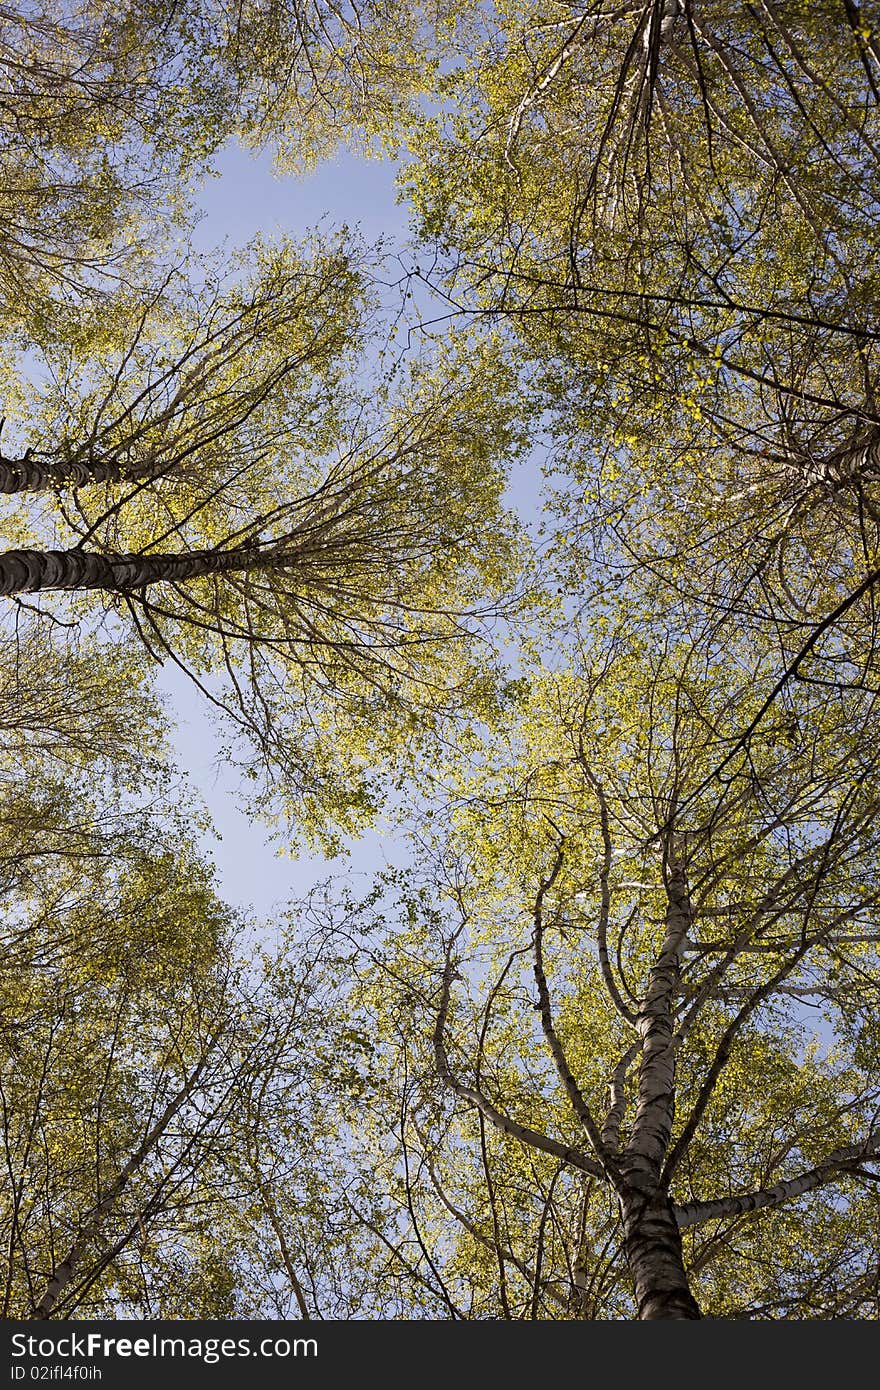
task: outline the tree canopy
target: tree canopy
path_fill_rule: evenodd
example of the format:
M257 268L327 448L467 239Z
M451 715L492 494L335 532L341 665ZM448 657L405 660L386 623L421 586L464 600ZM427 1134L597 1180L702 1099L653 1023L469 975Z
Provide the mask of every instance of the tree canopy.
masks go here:
M3 886L2 1049L4 1316L518 1319L877 1318L880 1258L878 1049L880 432L876 387L880 10L848 0L646 0L417 4L199 0L111 7L94 0L43 0L0 15L0 415L0 784L0 882ZM263 924L222 902L205 845L210 823L171 758L155 670L167 662L186 672L250 787L249 812L274 823L283 841L337 851L382 815L395 825L401 861L362 893L335 880ZM351 226L199 256L187 247L202 177L227 139L272 152L281 173L312 168L343 146L396 161L413 228L397 270Z

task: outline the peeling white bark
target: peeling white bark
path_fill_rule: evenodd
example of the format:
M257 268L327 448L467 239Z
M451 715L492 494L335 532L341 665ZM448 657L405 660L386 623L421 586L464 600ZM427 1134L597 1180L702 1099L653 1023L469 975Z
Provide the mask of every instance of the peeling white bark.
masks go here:
M796 1198L831 1182L838 1176L863 1161L876 1157L880 1151L880 1128L876 1128L862 1143L836 1150L820 1163L795 1177L747 1194L735 1195L713 1200L686 1204L674 1208L676 1220L680 1229L700 1224L710 1220L727 1218L768 1207L773 1207Z
M296 552L284 553L239 548L225 551L193 551L182 554L102 554L77 550L55 551L13 550L0 555L0 596L49 590L71 591L93 589L116 593L131 593L139 591L154 583L179 582L221 573L283 568L295 564L298 558Z
M116 459L88 459L84 461L57 462L25 454L21 458L11 459L0 456L0 494L12 495L17 493L74 489L98 483L143 481L164 476L168 467L153 463L125 464Z
M672 864L667 887L666 935L656 962L651 972L643 1006L638 1016L637 1027L641 1041L637 1107L626 1155L627 1170L633 1175L640 1174L647 1185L658 1182L669 1143L675 1112L675 1074L676 1042L674 1034L674 1006L691 919L691 907L682 871Z
M639 1320L694 1320L703 1316L690 1291L683 1265L680 1232L672 1205L666 1192L640 1193L635 1191L620 1203L625 1236L625 1254L633 1276Z
M620 1195L625 1254L633 1277L640 1320L697 1319L702 1314L689 1288L683 1262L680 1232L666 1186L661 1179L675 1115L676 1040L674 1033L674 1008L693 914L683 871L670 847L668 853L666 935L650 976L643 1006L636 1021L641 1043L636 1114L621 1164L625 1183Z
M834 493L856 482L880 482L880 431L875 429L837 450L825 459L808 458L789 464L789 468L809 483L820 486Z

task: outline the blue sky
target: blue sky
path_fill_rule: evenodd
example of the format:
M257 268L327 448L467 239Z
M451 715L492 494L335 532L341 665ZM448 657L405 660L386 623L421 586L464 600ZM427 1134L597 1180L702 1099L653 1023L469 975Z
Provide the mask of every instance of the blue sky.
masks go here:
M205 211L192 242L198 251L209 251L227 241L231 250L246 244L257 233L286 233L298 238L323 221L325 227L358 226L368 243L383 237L403 241L407 230L406 210L396 203L393 163L368 160L344 153L306 177L276 177L268 156L255 156L231 144L215 162L220 176L206 181L198 200ZM332 864L317 856L280 857L267 840L264 828L241 811L240 787L231 769L223 761L204 701L193 685L170 663L164 667L159 680L177 722L176 749L178 760L205 799L221 839L219 843L206 842L217 864L221 891L230 903L253 906L262 914L270 913L273 906L301 896L311 885L335 871L368 876L382 867L396 846L378 834L369 834L353 846L349 858Z
M259 232L269 235L276 231L302 236L324 219L329 226L358 225L368 242L383 236L403 238L407 230L407 210L396 203L395 164L386 160L370 160L345 152L325 162L308 177L275 176L269 154L254 155L232 143L214 161L220 177L207 179L197 200L206 214L197 229L194 244L200 249L214 248L228 238L233 245L241 246Z

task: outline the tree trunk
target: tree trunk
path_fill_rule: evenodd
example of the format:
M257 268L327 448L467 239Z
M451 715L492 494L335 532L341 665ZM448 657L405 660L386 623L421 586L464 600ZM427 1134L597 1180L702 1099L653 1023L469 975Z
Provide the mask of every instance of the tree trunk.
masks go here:
M659 1185L659 1178L667 1151L675 1115L675 1080L676 1054L674 1036L673 1006L680 982L681 963L692 919L692 910L682 870L673 863L667 886L666 936L651 972L637 1023L641 1046L636 1114L626 1152L626 1167L635 1177L634 1185L641 1190L652 1190Z
M836 493L855 483L875 482L880 480L880 431L873 429L843 446L824 459L818 459L802 457L790 463L789 467L798 477Z
M168 465L157 465L154 461L126 466L115 459L90 459L84 462L59 462L26 456L16 459L0 458L0 494L74 489L92 484L107 482L129 483L165 476Z
M683 1262L680 1232L669 1194L663 1190L644 1192L630 1187L621 1197L621 1210L625 1235L624 1250L633 1277L640 1320L684 1319L700 1319L702 1314L689 1288Z
M154 583L180 582L225 572L281 568L298 560L296 552L285 553L240 548L226 551L193 551L182 554L101 554L77 550L57 551L13 550L0 555L0 596L46 590L73 590L98 589L116 593L134 593Z
M104 1218L125 1189L130 1179L152 1152L172 1121L190 1097L205 1069L206 1060L203 1056L184 1086L166 1107L159 1119L148 1132L137 1150L130 1158L103 1197L85 1215L70 1249L51 1274L45 1292L27 1316L34 1320L48 1320L68 1287L84 1256L99 1233Z
M692 911L683 869L677 862L670 845L665 939L651 971L637 1026L641 1041L641 1052L636 1113L622 1166L624 1185L620 1193L626 1257L632 1273L640 1319L694 1319L702 1316L690 1291L683 1264L680 1230L668 1192L660 1176L668 1148L674 1119L676 1055L673 1008L680 983L681 963L692 921Z

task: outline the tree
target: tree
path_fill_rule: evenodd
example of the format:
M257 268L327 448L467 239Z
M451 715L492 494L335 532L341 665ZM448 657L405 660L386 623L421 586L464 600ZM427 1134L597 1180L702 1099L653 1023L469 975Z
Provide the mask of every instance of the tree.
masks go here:
M215 27L211 48L235 92L235 109L243 139L252 146L275 149L280 166L289 170L311 167L346 143L378 153L392 145L399 124L419 110L419 98L432 89L440 59L433 41L435 31L449 23L446 14L417 5L397 5L385 0L357 0L344 6L327 5L321 0L248 0L234 7L210 6Z
M6 1087L8 1305L42 1317L133 1309L144 1314L459 1317L876 1316L878 1255L876 599L880 560L875 350L878 39L866 9L665 0L622 7L453 4L442 11L255 1L229 11L206 0L102 21L89 6L5 23L29 76L10 96L0 137L7 186L27 186L3 265L26 269L7 311L1 487L9 514L0 585L16 623L0 687L5 779L22 776L0 819L10 938L7 1013L19 1058ZM413 354L377 311L368 258L349 234L305 246L257 244L222 277L212 265L160 272L161 253L125 252L110 210L167 209L166 156L188 120L202 159L228 130L277 145L281 163L308 165L347 134L408 153L426 280L469 327ZM241 735L264 810L281 810L326 846L356 828L415 771L417 867L396 885L403 917L392 932L390 890L331 928L314 900L277 954L246 964L179 813L169 848L158 721L141 684L149 657L180 663ZM506 463L550 420L556 443L538 620L518 631L515 673L484 638L527 555L502 499ZM105 777L80 815L77 779L97 767ZM111 726L121 730L117 773L99 745ZM90 691L115 710L104 725L90 710ZM134 750L141 737L157 752L142 774Z
M398 344L386 340L384 369L364 364L392 330L378 322L369 258L348 230L330 243L255 245L231 262L169 269L170 230L188 226L187 189L226 136L272 129L275 100L303 101L303 148L333 140L330 92L351 93L350 64L360 53L380 84L392 61L378 22L277 4L227 8L199 2L104 13L104 6L48 4L3 21L0 50L10 88L0 139L8 187L18 189L7 258L15 288L8 294L0 492L19 501L6 520L9 548L0 560L0 593L7 597L47 591L87 595L63 613L91 623L106 611L131 624L149 655L181 664L225 717L228 737L267 802L320 838L362 824L382 798L374 765L404 762L469 702L492 704L498 685L480 629L510 583L513 529L502 510L503 461L519 447L511 373L497 344L452 343L401 368ZM134 226L142 213L151 226L149 243Z
M416 159L408 177L454 313L513 326L526 362L560 421L557 580L601 633L616 591L655 652L615 662L602 689L631 706L624 732L595 738L592 681L576 668L569 701L534 691L549 727L515 729L498 791L478 761L446 858L438 850L425 874L448 885L448 896L390 947L374 1004L383 1034L400 1039L390 1090L402 1141L385 1181L400 1203L397 1270L414 1307L454 1315L601 1309L652 1316L694 1316L700 1280L714 1312L730 1308L724 1285L737 1290L737 1313L825 1314L869 1308L877 1246L871 1195L877 1138L859 971L875 972L867 769L857 748L875 719L877 546L873 286L876 113L871 25L850 5L828 17L792 4L753 12L722 3L637 5L610 16L599 8L463 7L446 53L440 108L409 137ZM772 1209L770 1272L750 1282L736 1265L729 1231L698 1236L688 1280L678 1231ZM843 1061L802 1058L802 999L822 1000L833 1011ZM734 1054L770 1099L749 1112L744 1135L724 1108ZM791 1231L810 1229L817 1266L801 1281L784 1255ZM587 952L576 895L591 895L597 939ZM476 1129L443 1103L443 1088L478 1113ZM434 924L434 991L419 976ZM732 867L745 857L759 888L743 890ZM584 784L572 824L568 766ZM531 957L531 991L524 999L518 953ZM635 1304L627 1297L618 1243L636 1286ZM609 1071L615 1085L610 1105L596 1099ZM498 808L523 805L528 830ZM620 945L620 975L607 939L611 922ZM810 1194L813 1200L792 1218L785 1204ZM604 847L585 872L588 837ZM718 914L726 931L695 933ZM632 882L611 875L617 852ZM536 1042L552 1061L554 1096ZM620 1207L619 1221L606 1210L609 1187ZM855 941L837 938L856 919Z
M814 648L843 602L852 661L840 680L870 680L877 539L875 256L878 227L874 197L877 140L876 37L869 12L849 4L821 8L779 4L757 9L719 2L646 4L621 9L505 6L469 16L443 82L452 101L416 132L408 181L452 309L510 323L557 419L558 529L573 542L562 581L570 584L585 543L614 580L636 568L657 578L651 602L712 600L717 610L781 636L781 669L795 661L806 637ZM803 555L822 555L820 566L803 565Z
M238 1145L260 1143L262 1112L269 1092L282 1095L286 1160L310 1170L312 1134L293 1104L322 1093L328 1098L345 1066L341 1046L332 1071L322 1075L312 1061L322 1022L317 981L320 952L308 954L301 942L295 958L248 968L231 935L230 913L213 896L204 869L190 854L153 853L131 839L89 874L77 868L81 896L44 903L32 883L30 915L6 932L7 965L4 970L5 1060L2 1078L3 1153L7 1180L2 1215L5 1251L3 1317L43 1319L76 1316L234 1317L236 1310L262 1316L261 1267L246 1268L241 1237L257 1204L272 1192L248 1169Z
M312 1195L300 1218L323 1231L322 1204L332 1216L340 1156L326 1143L329 1116L343 1110L369 1054L368 1039L339 1027L336 1008L346 965L316 921L307 933L300 917L268 949L266 930L241 919L216 897L211 866L195 847L205 817L163 760L158 717L123 653L70 635L62 661L57 637L47 649L43 625L34 621L18 635L16 682L0 688L0 890L3 906L0 1000L0 1129L2 1133L2 1317L46 1319L75 1316L275 1316L283 1292L267 1273L284 1253L284 1277L297 1281L293 1250L314 1298L314 1256L274 1214L271 1164L302 1174L299 1189Z
M176 174L191 169L221 138L215 49L205 38L215 7L174 7L109 18L84 6L7 23L7 69L28 72L4 112L29 138L5 149L6 184L29 182L5 261L15 284L4 325L6 414L0 486L8 501L1 587L8 601L2 671L8 777L17 781L0 823L7 930L3 1120L8 1174L6 1312L43 1318L121 1308L227 1315L236 1306L261 1310L277 1289L247 1289L239 1242L249 1223L280 1246L286 1276L295 1284L290 1235L273 1203L265 1165L295 1162L294 1139L308 1136L289 1105L350 1078L346 1042L338 1033L319 1051L331 1080L297 1063L304 1031L315 1046L319 1010L304 1015L313 960L243 964L191 837L201 821L188 801L171 810L157 714L145 692L145 657L176 659L253 740L247 770L267 769L272 793L316 836L362 822L377 800L371 782L377 747L406 767L448 716L498 700L490 659L477 648L480 624L507 581L514 529L502 517L500 459L518 446L508 371L498 347L457 344L413 364L398 387L393 343L387 373L368 383L357 360L374 318L361 251L347 232L334 245L257 245L221 278L215 266L160 273L156 248L132 247L137 210L156 216ZM238 1117L281 1116L282 1153ZM491 518L497 521L492 547L476 546Z
M515 530L503 513L501 462L519 447L510 373L497 346L447 343L442 354L413 363L398 390L393 377L361 386L354 375L367 326L365 271L357 264L354 245L341 242L307 252L288 245L260 247L223 288L209 282L201 295L176 284L146 302L121 294L96 326L91 315L73 309L44 346L47 379L21 408L17 433L33 441L2 460L2 483L11 499L27 492L45 505L17 507L9 529L19 544L0 558L0 589L9 596L52 590L94 593L100 601L63 609L82 616L115 609L129 620L149 654L183 665L251 740L249 758L266 767L288 812L296 806L314 833L335 816L347 829L376 802L364 763L411 745L467 702L492 702L493 677L477 624L509 587Z
M13 334L47 328L57 307L72 296L96 302L107 285L127 280L145 260L153 262L174 222L184 213L183 183L197 173L226 135L221 119L228 86L204 47L210 19L204 7L163 3L104 6L85 0L40 0L37 4L5 10L0 25L0 82L4 94L0 116L0 199L3 231L0 237L0 282L3 288L3 330Z
M3 636L0 672L0 890L3 912L0 982L0 1130L2 1137L3 1318L278 1316L299 1269L306 1317L334 1282L333 1262L314 1237L342 1236L338 1195L345 1177L343 1152L331 1143L333 1119L344 1114L369 1074L369 1038L344 1026L343 997L349 959L335 950L325 922L305 906L271 929L230 910L216 895L212 865L197 845L210 823L167 758L165 725L136 652L75 625L65 630L24 609ZM292 1222L273 1205L273 1181L297 1173L301 1204Z
M423 868L396 888L404 914L395 935L372 937L374 1032L388 1041L386 1124L396 1110L400 1146L384 1180L396 1195L410 1260L410 1316L509 1317L831 1317L876 1315L878 1106L874 1069L877 950L876 787L872 697L856 722L830 695L792 730L780 725L729 760L722 786L710 773L748 706L759 699L746 651L675 645L663 657L645 643L620 640L612 648L593 647L573 671L534 673L519 722L507 743L480 750L470 779L461 778L443 829L428 832Z

